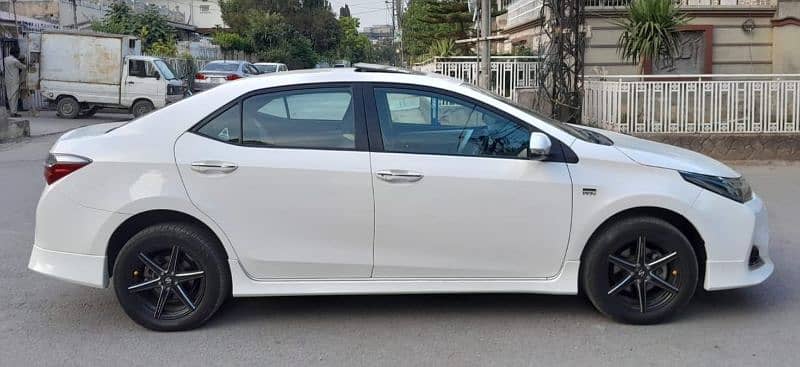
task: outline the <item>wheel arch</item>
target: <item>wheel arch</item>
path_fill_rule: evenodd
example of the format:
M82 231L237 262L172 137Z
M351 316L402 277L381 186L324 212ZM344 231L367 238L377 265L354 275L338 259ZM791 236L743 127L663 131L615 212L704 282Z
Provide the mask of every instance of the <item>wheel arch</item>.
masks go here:
M191 215L179 211L164 209L158 209L142 212L134 215L127 219L118 226L110 236L106 250L107 268L109 277L113 276L113 269L117 256L122 248L130 238L143 229L153 225L161 223L174 222L189 223L205 230L215 239L218 247L225 255L227 260L232 258L216 232L201 220Z
M132 112L133 110L133 108L136 104L137 103L141 101L145 101L149 103L154 106L154 110L155 109L155 105L154 101L150 98L149 97L145 97L139 96L141 97L136 97L131 103L129 110Z
M649 217L661 219L673 225L687 237L697 257L698 263L698 285L702 285L704 281L705 271L705 265L707 257L705 246L705 242L696 227L684 216L674 211L662 207L646 206L630 208L617 212L602 222L594 231L589 238L581 252L580 261L581 265L578 273L582 274L584 261L584 257L595 238L609 227L623 219L633 217Z

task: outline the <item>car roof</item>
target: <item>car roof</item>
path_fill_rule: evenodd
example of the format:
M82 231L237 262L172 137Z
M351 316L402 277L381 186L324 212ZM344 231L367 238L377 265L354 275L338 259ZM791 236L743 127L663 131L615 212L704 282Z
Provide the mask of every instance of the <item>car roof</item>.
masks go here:
M292 70L276 74L264 74L238 81L241 89L260 89L274 86L318 83L355 82L395 82L401 84L411 84L428 85L445 89L455 87L464 83L463 81L438 74L411 71L399 72L395 71L400 69L392 68L385 70L368 70L356 67L349 67L345 68L323 68Z
M284 63L266 62L256 62L258 63L254 63L254 65L284 65Z
M247 61L241 60L214 60L207 63L209 64L214 63L218 64L222 63L227 64L238 64L247 63Z

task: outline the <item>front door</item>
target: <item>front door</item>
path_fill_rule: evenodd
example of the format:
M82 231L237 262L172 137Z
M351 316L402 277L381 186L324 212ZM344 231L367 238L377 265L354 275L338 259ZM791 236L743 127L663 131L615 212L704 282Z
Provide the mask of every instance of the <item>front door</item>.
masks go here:
M369 277L372 269L372 247L374 223L373 199L369 155L361 110L350 85L322 86L266 92L243 98L222 109L198 128L180 137L176 144L175 154L180 173L192 202L218 224L229 238L245 270L254 278L346 278Z
M146 99L154 103L155 107L161 107L164 103L164 98L158 98L158 96L163 96L167 93L162 89L166 88L165 82L161 80L158 72L152 62L144 60L128 59L127 71L124 75L121 95L122 99L121 104L125 106L131 106L137 99Z
M475 103L436 90L375 87L367 99L370 108L369 127L380 130L382 152L373 152L372 159L375 211L374 277L394 277L541 278L554 276L559 272L568 241L571 216L571 182L566 163L528 160L527 150L532 127Z

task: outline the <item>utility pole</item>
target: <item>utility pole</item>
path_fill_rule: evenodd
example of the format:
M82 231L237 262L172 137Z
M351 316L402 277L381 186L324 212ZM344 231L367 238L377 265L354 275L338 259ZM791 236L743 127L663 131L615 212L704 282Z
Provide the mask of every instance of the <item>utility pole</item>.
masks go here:
M403 66L404 62L403 57L403 53L402 46L403 48L402 39L402 20L403 4L404 0L393 0L395 7L394 7L396 15L397 21L397 28L396 35L399 36L399 51L398 53L400 58L398 66Z
M77 0L70 0L71 5L72 3L73 17L73 29L78 29L77 12Z
M480 10L481 20L480 35L478 43L481 49L480 56L480 62L479 85L486 89L490 89L491 77L491 64L490 59L491 55L490 50L490 41L489 37L491 34L491 0L481 0Z
M391 17L392 21L391 36L392 57L394 66L398 66L396 47L396 19L395 15L396 7L396 0L388 0L384 3L391 6Z

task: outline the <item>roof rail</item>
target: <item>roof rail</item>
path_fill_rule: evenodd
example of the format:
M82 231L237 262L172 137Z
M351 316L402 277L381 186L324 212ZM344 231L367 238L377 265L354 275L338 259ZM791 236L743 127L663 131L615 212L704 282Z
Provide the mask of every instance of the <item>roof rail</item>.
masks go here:
M375 64L365 63L357 63L353 65L356 72L377 72L392 73L409 74L413 74L416 72L406 69L392 66Z

